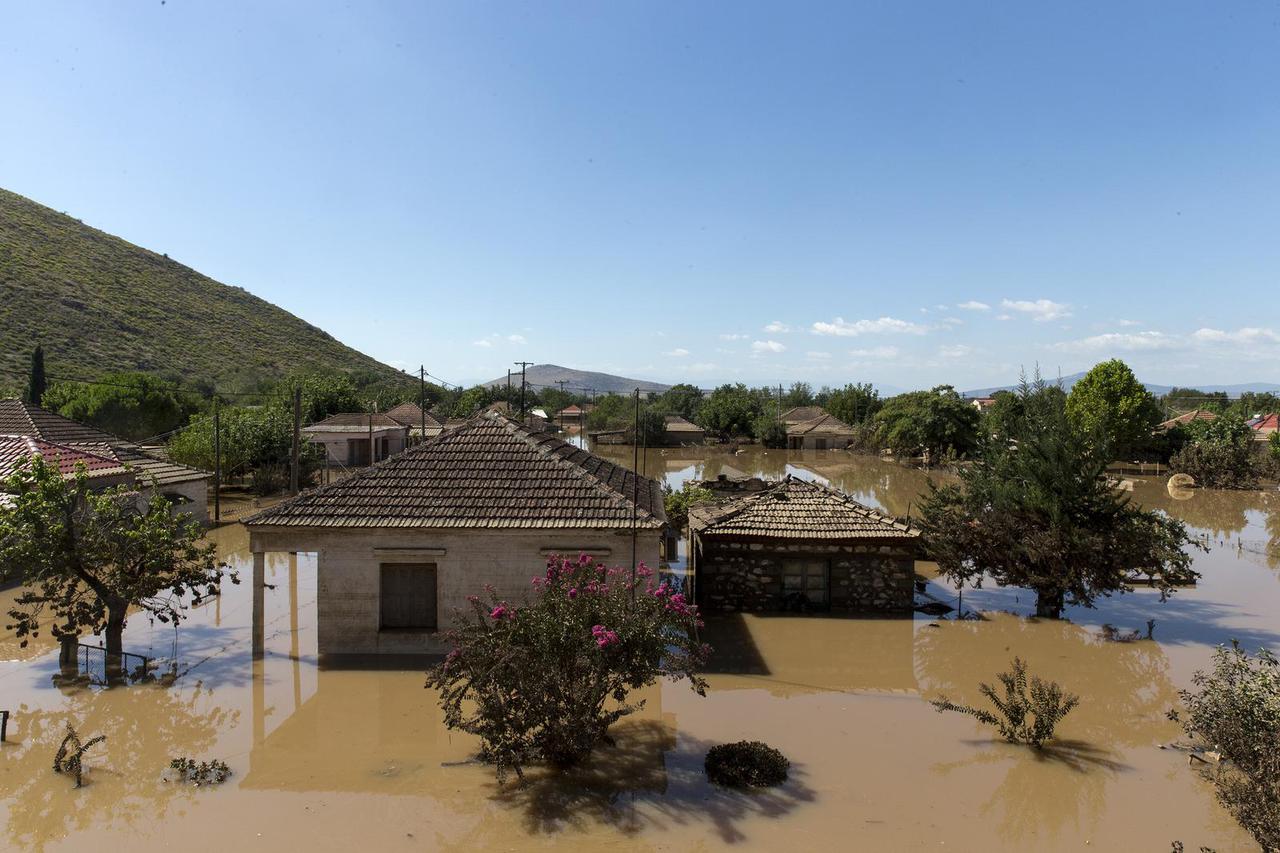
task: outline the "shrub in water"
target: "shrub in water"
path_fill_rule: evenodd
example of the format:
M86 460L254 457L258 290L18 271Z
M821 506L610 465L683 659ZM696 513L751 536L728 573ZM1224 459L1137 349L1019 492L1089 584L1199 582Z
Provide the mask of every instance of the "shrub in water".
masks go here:
M734 743L717 745L708 751L704 765L707 776L713 783L729 787L741 788L752 787L770 787L782 784L788 778L789 762L778 750L758 741L740 741Z
M66 772L74 776L76 789L83 786L82 775L83 771L82 760L84 753L93 746L107 739L105 735L96 736L83 743L76 730L71 723L67 722L66 726L67 732L60 745L53 762L53 770L58 773Z
M532 594L519 606L500 599L490 588L486 600L471 596L471 611L456 614L457 627L448 634L453 647L446 659L428 673L427 687L438 689L446 725L480 737L483 757L495 764L501 780L510 769L523 779L522 766L539 759L561 767L580 762L605 736L610 725L641 707L643 703L628 704L628 694L665 676L677 681L687 677L695 691L705 696L706 682L696 674L711 649L695 640L695 629L701 625L696 607L642 564L635 570L605 567L584 554L576 559L552 556L543 576L532 579Z
M1012 671L998 674L998 678L1004 688L1004 697L1000 696L990 684L980 683L980 692L991 701L998 713L953 703L943 696L930 702L939 712L955 711L971 715L983 723L997 728L1005 739L1012 743L1020 742L1039 748L1052 737L1058 722L1079 704L1079 697L1064 692L1060 685L1032 676L1028 682L1025 662L1015 657Z
M175 774L177 780L188 782L196 786L222 784L231 774L230 768L225 762L218 760L207 761L198 763L193 759L185 757L179 757L171 760L169 767Z

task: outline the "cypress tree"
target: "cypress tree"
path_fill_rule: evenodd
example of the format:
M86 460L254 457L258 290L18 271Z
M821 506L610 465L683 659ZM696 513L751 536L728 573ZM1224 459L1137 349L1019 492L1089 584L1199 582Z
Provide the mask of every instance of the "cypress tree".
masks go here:
M42 399L47 387L45 372L43 351L41 346L37 345L32 353L30 374L27 397L29 403L38 406L42 405Z

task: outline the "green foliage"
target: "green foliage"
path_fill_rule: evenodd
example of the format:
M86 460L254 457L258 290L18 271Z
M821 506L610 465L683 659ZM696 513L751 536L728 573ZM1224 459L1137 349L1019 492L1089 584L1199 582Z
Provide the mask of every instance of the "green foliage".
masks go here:
M68 721L66 725L66 733L55 755L52 769L57 773L68 773L74 776L76 789L83 786L83 768L82 761L84 753L90 748L97 744L106 740L106 735L100 735L83 742L73 725Z
M215 785L225 782L231 776L231 770L225 762L220 760L204 761L197 763L194 759L187 757L172 758L168 768L174 773L177 779L189 783L196 787Z
M588 413L586 420L587 427L592 430L622 429L631 426L634 421L634 398L617 394L608 394L597 397L594 408Z
M994 705L997 714L984 709L953 703L944 696L930 702L939 712L952 711L968 714L983 723L997 728L1003 738L1011 743L1023 743L1038 749L1053 738L1056 725L1079 704L1079 697L1065 692L1057 682L1047 682L1035 676L1028 681L1025 662L1015 656L1011 672L998 673L997 678L1003 687L1004 695L1000 696L994 687L986 683L980 683L980 692Z
M44 407L78 422L88 424L111 434L135 441L161 436L183 426L201 407L201 401L192 395L181 391L172 383L149 374L130 372L110 374L101 377L101 384L66 382L54 384L44 395Z
M1271 392L1243 392L1237 401L1233 403L1230 410L1246 420L1255 416L1276 413L1280 412L1280 397Z
M1177 429L1186 440L1181 449L1171 457L1169 464L1172 471L1191 475L1199 486L1214 488L1252 489L1256 487L1262 471L1253 448L1253 431L1239 416L1228 413L1210 421L1198 420Z
M1085 435L1091 436L1110 447L1115 459L1128 459L1149 449L1153 428L1162 421L1160 410L1155 400L1123 361L1114 359L1096 365L1074 385L1067 399L1066 411L1074 426Z
M1029 587L1037 593L1037 615L1057 617L1066 603L1091 606L1097 597L1128 590L1127 581L1132 573L1146 573L1168 595L1174 583L1196 577L1184 546L1204 547L1188 537L1184 524L1168 516L1134 507L1113 485L1105 470L1112 457L1105 445L1071 425L1059 395L1045 394L1043 382L1020 389L1022 413L1005 435L982 440L971 464L960 469L960 484L931 488L921 505L919 522L928 550L944 575L956 582L980 585L986 577L1001 585Z
M480 738L483 757L495 764L500 780L511 770L523 779L523 766L542 760L558 767L572 766L587 756L617 720L639 709L643 703L629 703L629 694L665 676L675 681L687 678L696 692L705 696L706 682L696 674L710 650L693 639L699 620L696 609L664 583L655 584L652 572L642 565L635 571L598 565L585 555L577 559L551 557L545 575L534 579L533 595L518 607L500 599L489 589L486 603L473 596L471 613L458 612L449 639L454 647L443 663L428 672L427 687L438 689L446 726Z
M767 394L754 392L742 384L723 384L708 395L699 411L697 423L709 432L727 437L752 437L755 423L763 412Z
M952 386L942 385L927 391L908 392L889 399L875 416L881 442L895 454L904 456L917 455L925 451L936 457L952 454L965 457L977 443L978 411L957 393Z
M1165 405L1179 412L1186 412L1198 409L1204 409L1220 413L1225 411L1230 404L1227 394L1221 391L1215 392L1205 392L1198 389L1175 387L1163 397L1163 401Z
M1280 661L1265 649L1252 658L1235 643L1230 647L1219 647L1215 652L1212 672L1198 672L1193 679L1196 690L1180 692L1187 713L1182 721L1187 733L1229 760L1211 771L1219 798L1265 850L1280 849Z
M317 373L292 374L274 385L266 404L287 414L292 422L293 398L295 390L301 389L302 421L304 425L320 421L334 414L369 411L372 400L365 401L355 383L344 373Z
M291 457L293 423L292 414L274 405L256 408L224 408L219 413L219 426L224 477L243 474L267 465L287 464ZM210 413L194 417L189 425L169 442L169 455L173 461L208 471L215 468L214 416ZM309 454L314 451L309 443L304 441L302 449Z
M709 502L715 498L710 490L685 482L680 490L672 489L664 483L664 507L668 522L677 531L683 530L687 526L689 510L694 505Z
M814 405L815 401L815 395L811 385L806 382L799 381L792 384L782 397L780 405L783 410L799 407Z
M25 399L30 403L37 406L44 406L43 400L47 387L43 347L38 344L32 352L28 384Z
M704 763L705 774L712 783L733 788L775 787L787 781L790 763L780 751L760 741L739 741L733 743L717 745L708 750Z
M698 422L698 414L703 402L703 395L700 389L690 384L681 383L673 386L661 395L655 402L655 406L665 414L675 414L694 422Z
M7 342L40 341L51 373L92 379L111 372L143 371L192 382L205 379L225 391L253 390L260 381L278 378L300 365L343 372L365 371L393 380L403 380L403 373L344 345L320 329L242 289L221 284L173 260L101 232L14 193L0 190L0 278L4 279L5 299L0 308L0 340ZM0 348L0 372L26 375L28 352L8 345Z
M451 415L458 418L469 418L476 415L487 406L503 398L495 389L478 385L464 391L453 404Z
M1280 464L1280 431L1272 433L1268 441L1268 453L1274 463Z
M764 405L760 414L752 424L752 436L766 448L785 448L787 444L787 429L785 424L782 420L779 405L774 401L770 401Z
M882 408L883 404L878 392L870 383L846 384L843 388L827 391L824 407L826 411L847 424L854 425L868 421Z
M203 542L201 526L185 514L172 514L167 500L157 492L142 509L131 486L92 491L82 465L70 479L37 456L0 482L0 490L11 495L11 507L0 512L0 575L19 578L29 587L18 595L7 615L15 621L8 626L25 648L29 637L38 636L47 611L52 634L57 638L76 636L84 632L105 633L108 668L119 665L122 633L131 607L167 624L182 621L185 610L218 592L221 575L212 543ZM229 574L233 583L239 580L234 571ZM189 594L189 605L180 598Z

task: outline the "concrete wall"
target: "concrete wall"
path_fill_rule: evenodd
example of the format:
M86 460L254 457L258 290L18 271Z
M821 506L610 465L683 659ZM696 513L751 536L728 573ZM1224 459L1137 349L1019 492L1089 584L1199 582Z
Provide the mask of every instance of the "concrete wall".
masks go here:
M380 566L384 563L432 563L436 564L438 624L442 632L448 628L454 609L467 607L467 595L483 595L485 584L492 585L499 594L516 602L530 589L530 579L544 573L548 550L575 555L583 550L611 565L630 565L631 536L610 531L566 530L558 531L444 530L407 532L383 531L333 531L254 534L254 550L293 550L318 552L317 617L320 654L396 654L441 653L447 650L442 634L426 632L380 631ZM660 531L639 531L638 559L657 569L660 557Z
M344 466L348 466L348 439L368 441L368 432L346 432L344 433L316 433L304 434L304 439L323 448L331 464ZM373 434L375 446L378 451L377 461L400 452L406 449L408 428L399 429L375 428ZM381 452L381 440L384 436L388 441L388 453L384 456Z
M697 599L708 612L763 611L781 611L795 606L786 599L783 586L783 564L788 559L816 559L829 561L830 571L829 597L831 611L906 611L912 609L914 596L914 545L889 541L867 544L755 542L695 536Z
M196 520L202 523L208 523L209 480L203 479L159 486L158 491L164 495L180 495L188 500L174 507L176 512L188 513ZM151 488L143 489L143 497L149 500L151 493Z

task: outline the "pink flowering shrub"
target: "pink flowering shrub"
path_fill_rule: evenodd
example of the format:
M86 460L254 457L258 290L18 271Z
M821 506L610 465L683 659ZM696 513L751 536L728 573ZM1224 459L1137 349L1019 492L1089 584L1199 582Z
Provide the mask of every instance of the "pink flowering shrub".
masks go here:
M643 702L629 703L629 693L663 678L688 679L694 691L705 696L706 683L697 673L711 650L695 638L701 624L696 608L641 564L633 574L630 568L609 568L584 555L577 558L551 557L544 575L533 579L531 592L519 606L499 598L490 588L485 599L471 597L471 611L457 614L458 627L449 633L453 648L445 660L428 673L427 687L438 689L446 725L480 737L483 757L496 765L500 780L510 769L523 779L523 765L540 760L562 768L581 761L602 741L612 723L642 707Z

